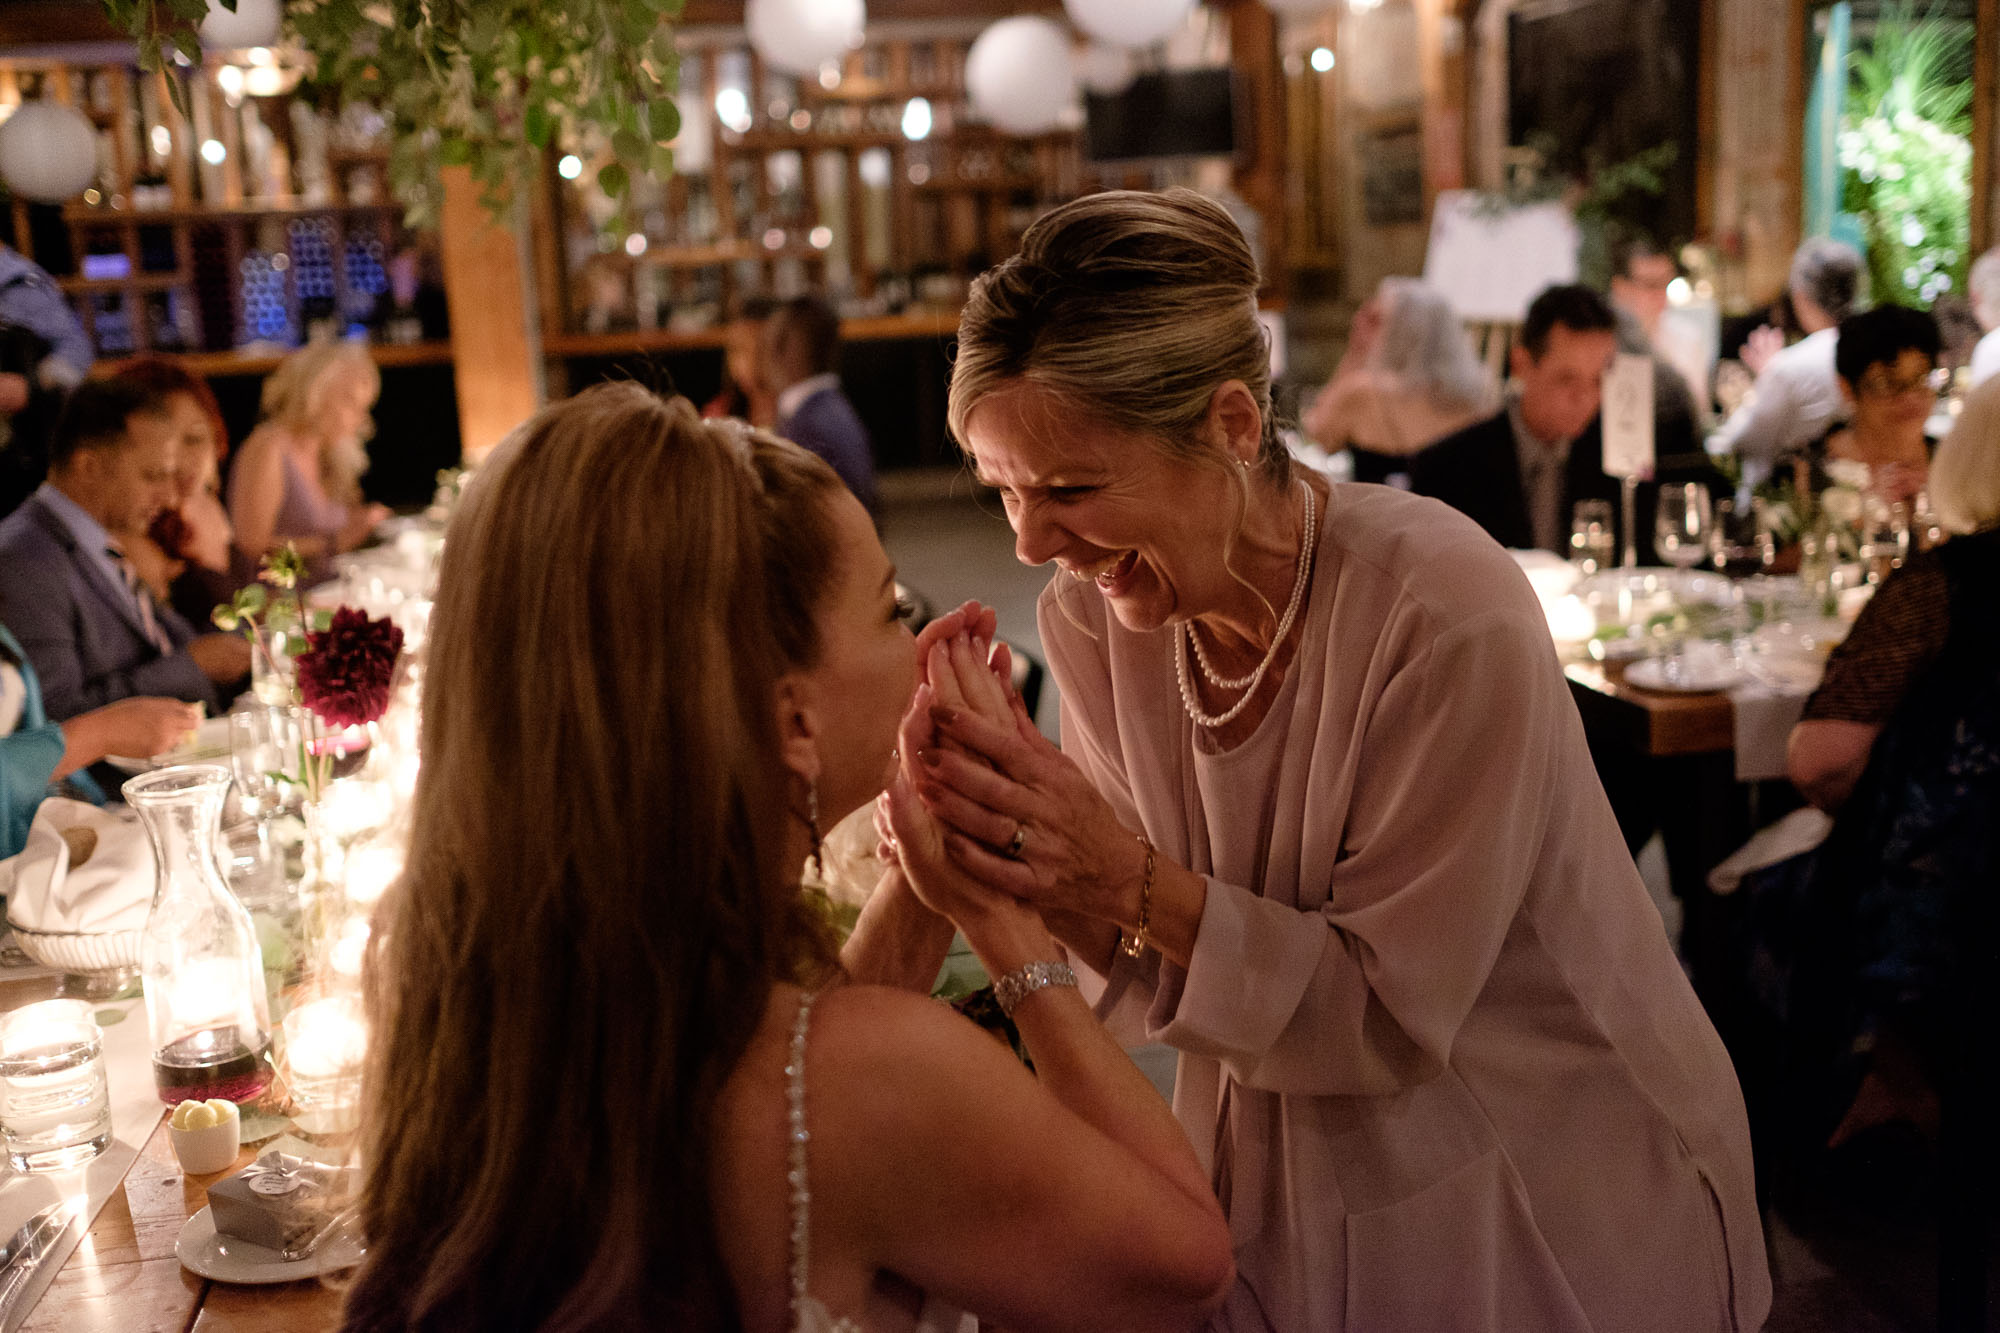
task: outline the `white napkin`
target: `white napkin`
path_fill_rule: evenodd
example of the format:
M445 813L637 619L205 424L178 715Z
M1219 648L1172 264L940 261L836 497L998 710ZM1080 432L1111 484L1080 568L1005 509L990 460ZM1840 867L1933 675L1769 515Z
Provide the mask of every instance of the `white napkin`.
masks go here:
M101 932L144 929L155 885L154 860L148 838L134 813L121 809L103 809L81 802L51 796L39 806L22 852L0 865L0 886L8 892L7 918L14 924L33 930Z
M1832 829L1832 819L1827 813L1806 805L1756 833L1745 845L1710 871L1707 885L1718 895L1734 894L1746 874L1772 865L1819 845Z

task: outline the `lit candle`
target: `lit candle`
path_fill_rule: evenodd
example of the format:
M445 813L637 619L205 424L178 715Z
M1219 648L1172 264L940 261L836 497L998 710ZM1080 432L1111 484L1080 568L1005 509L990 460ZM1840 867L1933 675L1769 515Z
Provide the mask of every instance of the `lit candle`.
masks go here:
M1596 617L1582 599L1574 595L1568 595L1545 603L1545 613L1553 639L1559 644L1572 645L1588 641L1597 630Z
M319 813L324 829L336 839L346 842L386 824L393 809L393 793L386 784L358 776L331 783L321 799Z
M358 848L350 856L346 866L345 884L348 901L364 907L375 903L402 872L406 854L401 848L377 843Z
M329 953L329 962L335 973L343 978L354 979L360 976L371 931L370 923L364 918L349 919Z
M368 1032L364 1013L357 998L341 995L311 1001L293 1010L285 1019L287 1060L295 1080L312 1081L350 1077L359 1073L366 1055Z

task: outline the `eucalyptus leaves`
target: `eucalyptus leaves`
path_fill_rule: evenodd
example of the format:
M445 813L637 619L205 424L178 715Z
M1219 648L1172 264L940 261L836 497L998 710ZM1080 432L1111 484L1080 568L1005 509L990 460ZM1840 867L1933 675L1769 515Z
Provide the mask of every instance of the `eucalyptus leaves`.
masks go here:
M684 0L287 0L286 29L313 61L312 87L342 104L359 101L377 106L386 117L391 147L389 179L413 226L434 222L441 201L440 166L468 166L495 218L504 221L514 185L533 178L540 152L558 139L600 145L614 157L597 171L598 185L613 199L624 201L636 173L671 174L670 142L678 132L678 58L671 28ZM156 68L170 48L198 60L197 26L208 10L208 0L104 0L109 13L139 44L142 67ZM237 0L214 0L233 12Z

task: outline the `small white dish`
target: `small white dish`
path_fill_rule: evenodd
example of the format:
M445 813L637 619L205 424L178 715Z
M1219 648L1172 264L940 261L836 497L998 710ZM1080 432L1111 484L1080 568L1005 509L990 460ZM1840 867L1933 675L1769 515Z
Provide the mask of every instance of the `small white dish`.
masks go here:
M233 1103L212 1101L207 1104L218 1109L227 1108L217 1123L197 1128L181 1128L169 1121L169 1135L172 1148L184 1172L190 1175L207 1175L222 1171L234 1164L241 1148L241 1114Z
M184 1223L175 1243L175 1255L184 1268L211 1280L250 1285L265 1285L308 1279L354 1267L361 1261L365 1250L345 1234L328 1237L312 1255L300 1260L286 1260L276 1251L217 1234L209 1207L204 1206Z
M227 764L231 754L228 720L225 716L203 720L193 734L172 749L152 758L109 755L104 760L115 769L137 776L168 765L219 761Z
M1670 670L1667 658L1650 658L1634 662L1626 669L1625 680L1629 683L1651 691L1683 693L1705 693L1727 690L1743 682L1745 673L1726 660L1706 659L1692 654L1680 660L1677 668Z

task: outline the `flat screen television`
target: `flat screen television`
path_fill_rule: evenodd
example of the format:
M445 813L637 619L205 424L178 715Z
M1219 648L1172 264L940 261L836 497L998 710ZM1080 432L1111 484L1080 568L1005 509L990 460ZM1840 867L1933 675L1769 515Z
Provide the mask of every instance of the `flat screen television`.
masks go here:
M1125 90L1112 94L1086 93L1083 150L1087 160L1098 162L1201 156L1227 156L1237 152L1234 106L1234 78L1228 67L1174 70L1139 74Z

